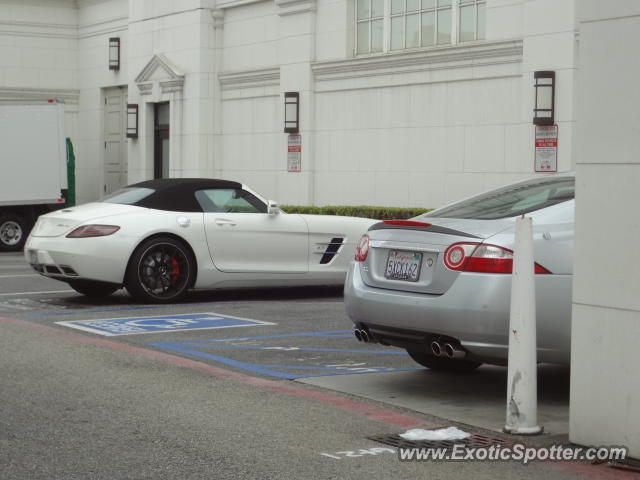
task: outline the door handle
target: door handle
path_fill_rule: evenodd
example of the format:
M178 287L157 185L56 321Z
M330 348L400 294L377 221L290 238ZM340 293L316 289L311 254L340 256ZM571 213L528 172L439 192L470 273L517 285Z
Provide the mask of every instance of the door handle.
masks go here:
M223 226L227 225L232 226L236 226L237 224L235 221L226 219L216 219L215 222L218 226Z

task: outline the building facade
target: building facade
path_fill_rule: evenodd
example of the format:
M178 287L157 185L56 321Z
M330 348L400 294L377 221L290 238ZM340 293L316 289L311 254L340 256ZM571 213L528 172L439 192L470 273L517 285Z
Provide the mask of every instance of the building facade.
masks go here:
M640 225L635 198L639 181L637 63L633 61L640 9L637 0L347 0L0 0L0 101L63 99L66 105L66 129L76 148L78 201L91 201L126 184L159 176L208 176L239 180L284 204L356 204L434 207L534 173L534 71L555 71L555 122L558 126L557 170L577 170L576 244L572 352L571 440L588 445L621 444L629 446L631 456L640 457L640 401L636 341L640 334L638 291ZM299 94L299 136L292 139L284 131L286 92ZM127 139L128 104L137 111L135 135ZM3 168L10 168L9 160L0 156ZM612 232L624 231L612 244Z
M67 129L76 149L79 202L90 201L123 185L157 176L208 176L239 180L283 204L335 204L434 207L534 173L534 71L549 70L556 72L555 119L558 129L558 171L573 169L572 140L575 123L573 97L578 43L574 0L136 0L0 0L0 98L25 99L58 97L67 103ZM299 93L299 136L292 139L294 155L288 155L290 136L284 132L284 92ZM137 138L126 137L127 104L137 105ZM109 39L119 39L119 68L109 68ZM287 160L296 161L294 172Z

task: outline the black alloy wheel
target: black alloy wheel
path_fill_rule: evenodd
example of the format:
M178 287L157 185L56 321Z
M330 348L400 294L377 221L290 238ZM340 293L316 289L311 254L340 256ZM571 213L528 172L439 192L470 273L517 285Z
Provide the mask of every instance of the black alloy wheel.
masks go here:
M168 303L178 300L184 296L191 285L194 277L194 262L190 253L186 246L178 240L168 237L156 237L145 242L138 248L132 257L126 276L126 288L134 296L143 300L158 303Z

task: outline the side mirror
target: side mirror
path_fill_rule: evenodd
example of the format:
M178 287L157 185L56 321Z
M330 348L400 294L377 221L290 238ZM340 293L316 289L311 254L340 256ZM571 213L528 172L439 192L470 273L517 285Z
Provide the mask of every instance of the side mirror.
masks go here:
M267 213L270 215L276 215L280 213L281 211L278 205L275 201L269 200L268 203L268 209Z

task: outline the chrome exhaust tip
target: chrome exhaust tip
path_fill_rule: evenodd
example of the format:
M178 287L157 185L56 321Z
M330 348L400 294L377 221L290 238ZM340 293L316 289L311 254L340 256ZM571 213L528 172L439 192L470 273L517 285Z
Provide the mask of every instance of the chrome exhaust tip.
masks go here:
M361 330L360 333L362 340L364 343L368 343L370 340L368 333L366 330Z
M434 356L439 357L443 354L442 347L439 342L435 341L433 341L430 345L431 350Z
M444 344L444 352L447 358L452 359L458 359L466 357L466 351L459 346L451 343Z
M354 330L354 335L357 340L357 341L362 342L362 340L361 331L357 329Z

